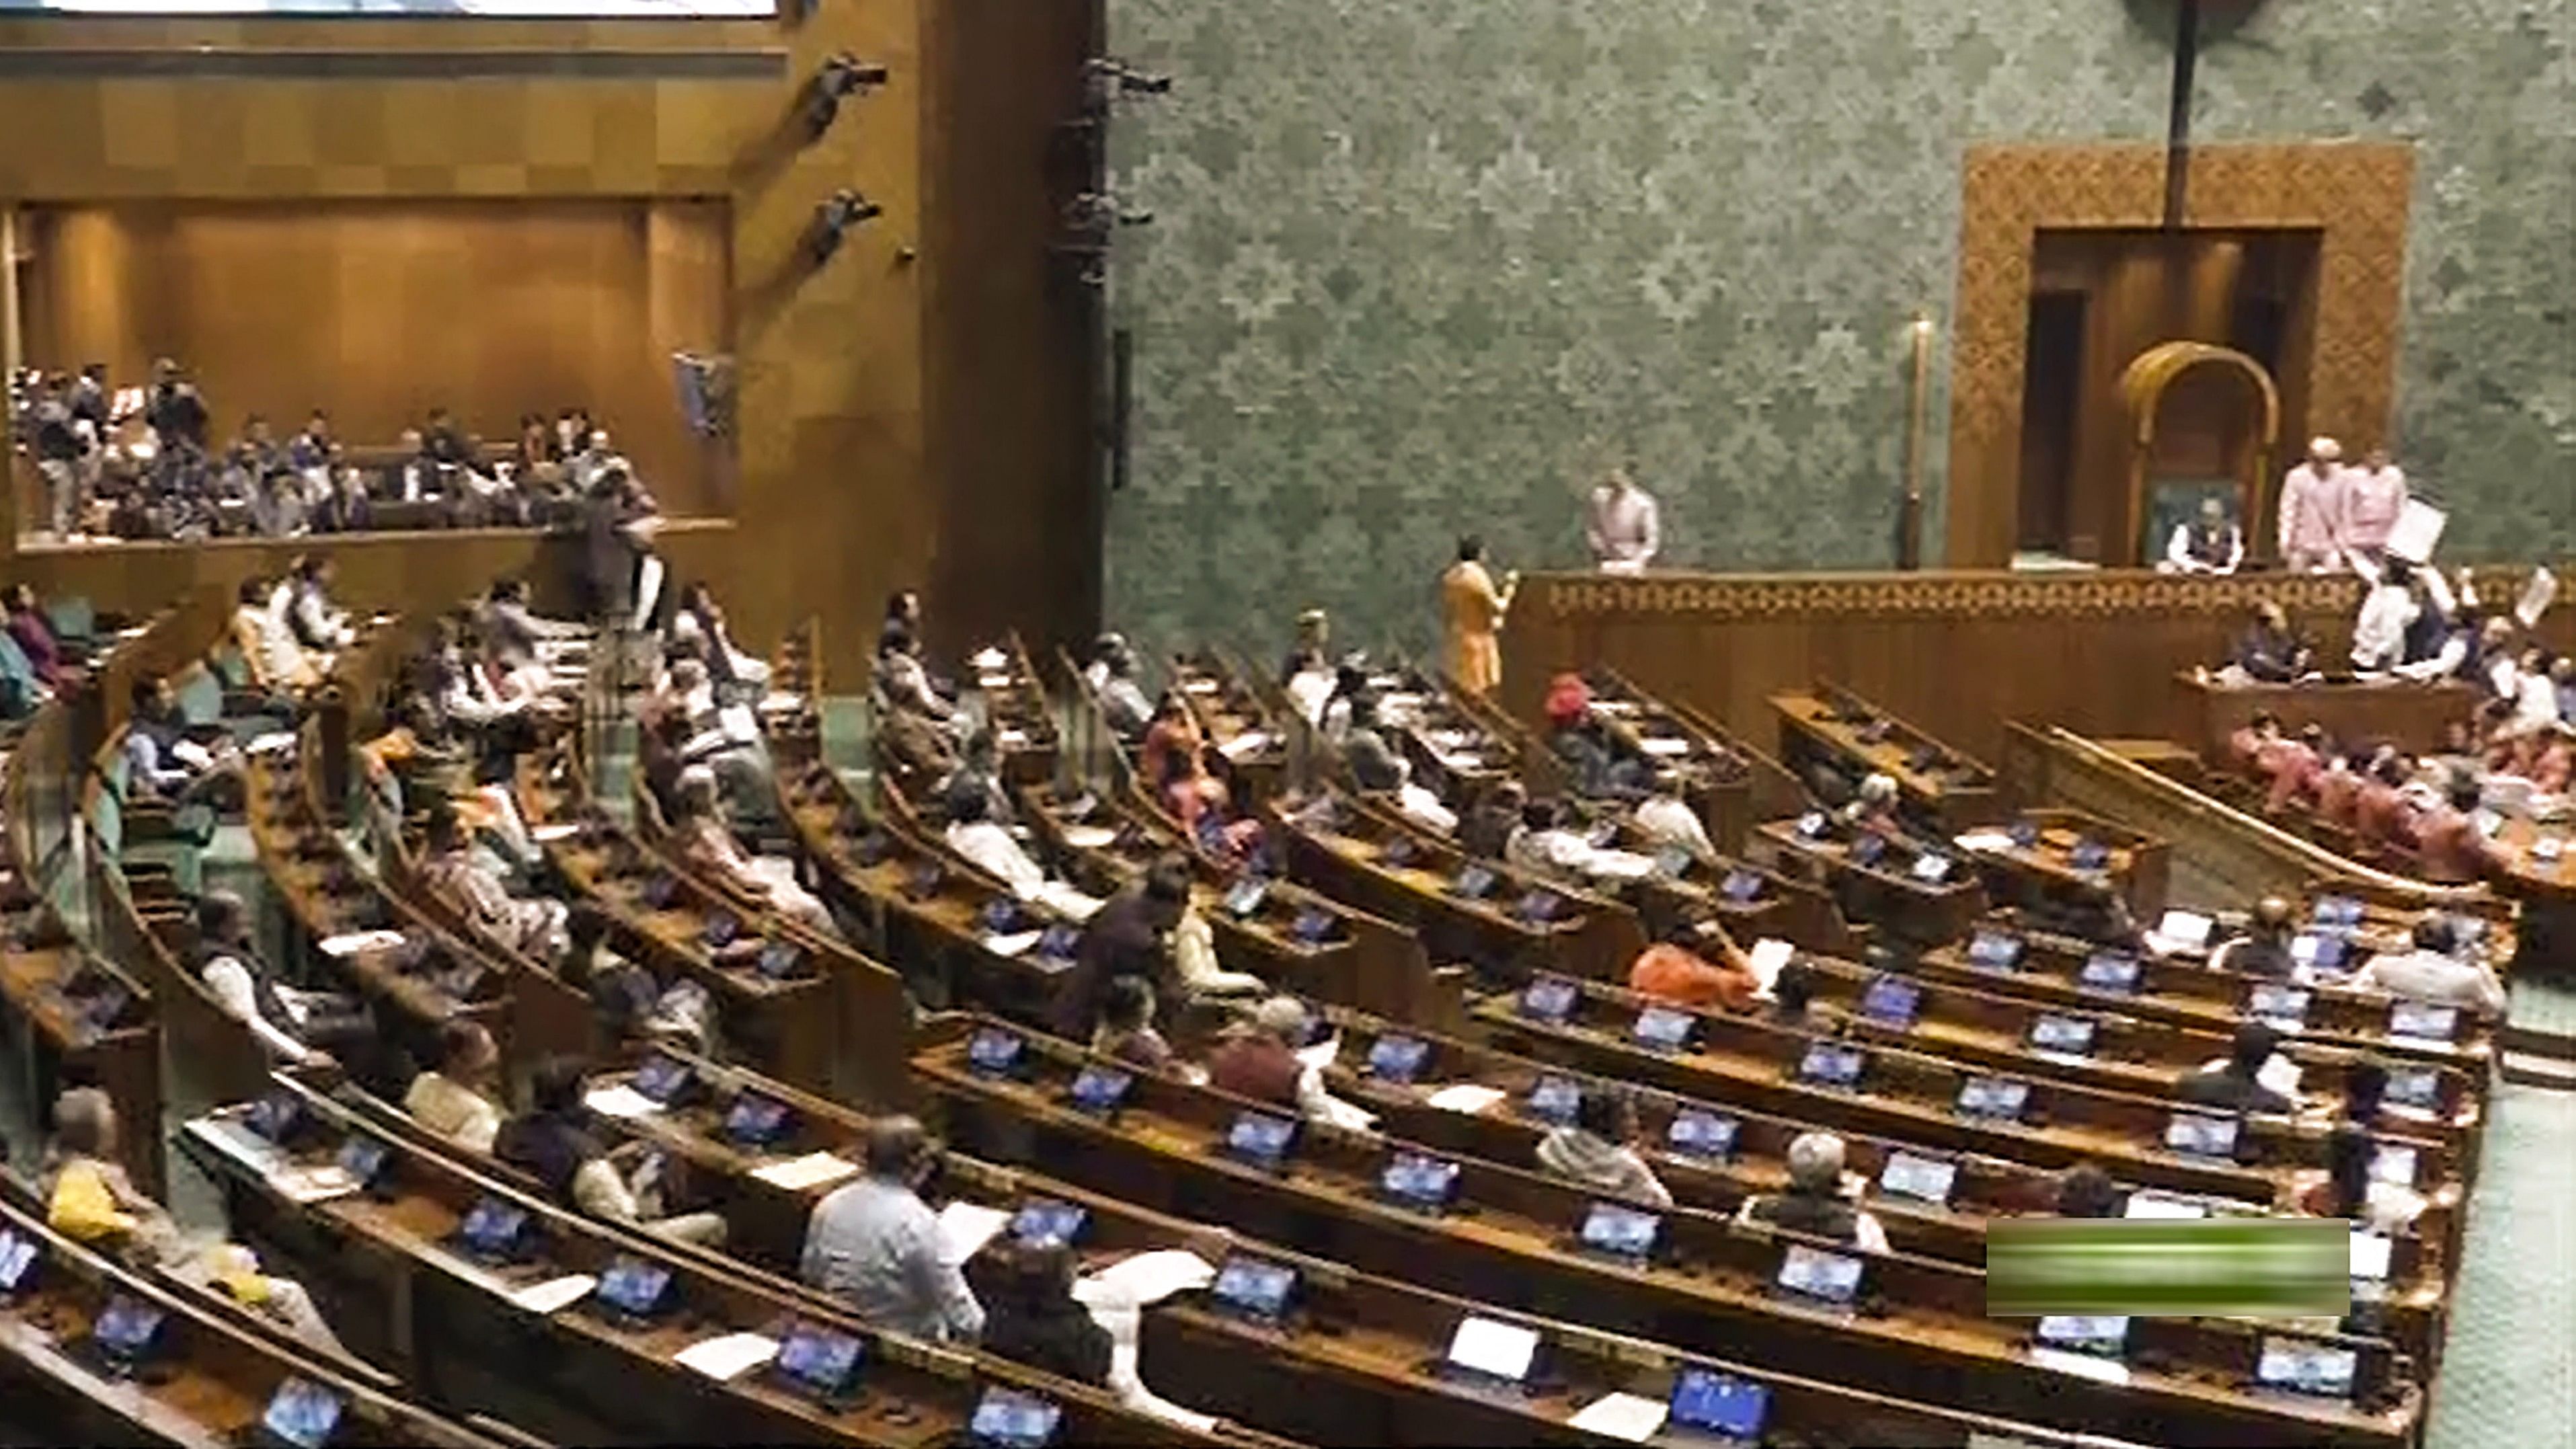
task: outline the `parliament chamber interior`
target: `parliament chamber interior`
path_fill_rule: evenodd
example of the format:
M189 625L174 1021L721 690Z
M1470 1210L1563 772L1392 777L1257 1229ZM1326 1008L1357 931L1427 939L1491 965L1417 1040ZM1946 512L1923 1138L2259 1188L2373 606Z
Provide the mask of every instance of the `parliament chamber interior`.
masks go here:
M0 586L0 1445L869 1445L872 1449L1634 1444L1731 1449L2576 1449L2576 555L2576 158L2568 3L1369 0L669 0L0 0L0 322L9 466Z

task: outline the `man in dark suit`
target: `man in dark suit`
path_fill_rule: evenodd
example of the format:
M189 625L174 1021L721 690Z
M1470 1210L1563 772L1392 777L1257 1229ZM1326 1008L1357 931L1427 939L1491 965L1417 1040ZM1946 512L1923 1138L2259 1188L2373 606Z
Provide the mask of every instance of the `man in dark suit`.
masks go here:
M2284 1114L2293 1111L2291 1098L2260 1083L2258 1074L2277 1048L2278 1037L2273 1029L2257 1021L2239 1025L2227 1059L2184 1075L2177 1083L2176 1096L2185 1103L2237 1112Z

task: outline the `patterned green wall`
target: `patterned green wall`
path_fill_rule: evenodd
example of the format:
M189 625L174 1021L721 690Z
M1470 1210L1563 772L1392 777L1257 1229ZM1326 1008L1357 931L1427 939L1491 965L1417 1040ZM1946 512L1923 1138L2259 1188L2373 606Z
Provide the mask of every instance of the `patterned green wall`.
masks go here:
M1352 639L1427 642L1434 579L1459 531L1481 530L1500 564L1543 567L1580 561L1579 496L1606 457L1625 453L1664 502L1667 562L1723 568L1883 567L1893 556L1908 321L1919 308L1945 323L1954 287L1960 152L1972 140L2152 139L2164 130L2170 23L2159 0L1225 0L1110 0L1113 50L1179 79L1173 96L1122 114L1116 146L1119 191L1157 220L1122 234L1113 308L1137 340L1132 485L1113 501L1107 548L1110 618L1145 639L1232 638L1274 647L1298 605L1331 607ZM2363 134L2426 137L2409 280L2403 449L2472 509L2457 526L2460 543L2528 553L2535 513L2560 552L2576 545L2567 314L2571 212L2566 4L2418 0L2404 6L2281 0L2213 41L2203 60L2201 131L2211 137ZM1947 401L1935 366L1927 554L1937 559Z

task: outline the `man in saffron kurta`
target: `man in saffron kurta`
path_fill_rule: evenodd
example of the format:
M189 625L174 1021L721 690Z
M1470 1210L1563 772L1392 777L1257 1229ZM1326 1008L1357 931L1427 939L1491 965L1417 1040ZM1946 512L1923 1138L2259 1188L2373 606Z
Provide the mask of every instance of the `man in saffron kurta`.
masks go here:
M1461 540L1456 561L1443 576L1441 584L1448 670L1459 689L1480 696L1494 691L1500 680L1499 632L1517 584L1517 575L1508 573L1499 591L1484 565L1482 541L1469 535Z

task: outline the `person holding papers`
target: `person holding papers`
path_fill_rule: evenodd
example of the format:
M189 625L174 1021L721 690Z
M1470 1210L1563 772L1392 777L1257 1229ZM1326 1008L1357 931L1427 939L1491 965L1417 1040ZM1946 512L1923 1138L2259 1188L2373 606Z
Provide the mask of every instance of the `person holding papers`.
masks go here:
M2335 1126L2327 1137L2325 1171L2294 1173L2285 1194L2287 1207L2314 1216L2344 1219L2386 1235L2401 1232L2418 1218L2428 1204L2424 1197L2406 1185L2376 1179L2372 1169L2379 1147L2369 1131L2350 1122Z
M1209 1086L1258 1101L1296 1107L1305 1118L1346 1126L1364 1126L1374 1120L1369 1114L1332 1096L1324 1089L1320 1066L1300 1059L1298 1050L1308 1035L1310 1022L1304 1005L1294 997L1276 996L1262 1002L1249 1017L1226 1031L1207 1061Z
M1881 1255L1891 1251L1880 1220L1851 1201L1857 1195L1845 1181L1846 1148L1843 1139L1830 1132L1815 1131L1802 1134L1791 1142L1787 1155L1789 1181L1785 1193L1748 1196L1738 1214L1738 1221L1811 1234Z
M2430 915L2416 923L2409 952L2375 954L2352 980L2354 986L2384 991L2403 999L2463 1008L2491 1016L2502 1016L2507 1004L2506 990L2489 966L2454 956L2454 933L2446 919Z
M1649 945L1632 963L1627 984L1632 991L1677 1005L1693 1007L1717 1006L1740 1011L1752 1008L1760 983L1745 954L1714 923L1681 921L1668 931L1664 939ZM1713 944L1715 961L1705 954Z
M1078 921L1092 918L1104 903L1061 881L1050 878L1004 827L988 818L990 793L969 783L946 798L945 839L961 856L998 879L1021 899L1040 903Z
M2453 776L2441 804L2424 813L2415 830L2418 859L2416 873L2424 880L2440 884L2473 884L2505 869L2505 860L2480 827L2477 818L2482 791L2476 780L2464 772Z
M805 1284L838 1298L870 1325L928 1342L973 1342L983 1333L988 1317L957 1263L947 1261L941 1250L938 1218L918 1194L938 1162L938 1150L917 1118L892 1114L872 1121L867 1133L863 1175L825 1196L810 1217L799 1273Z
M692 640L697 644L716 682L727 689L756 697L769 683L769 664L735 647L725 614L708 585L701 581L687 584L681 591L679 606L672 618L669 633L674 640Z
M129 768L126 798L181 804L200 801L218 810L240 805L242 761L230 735L220 735L211 745L188 739L188 727L166 676L151 674L135 680L131 693L132 708L122 746Z
M2265 1085L2259 1078L2277 1049L2279 1036L2272 1028L2255 1020L2238 1025L2228 1058L2183 1075L2176 1084L2176 1098L2187 1103L2237 1112L2287 1114L2296 1106L2290 1096Z
M1581 1184L1620 1198L1667 1209L1674 1199L1633 1145L1641 1136L1634 1101L1624 1093L1598 1085L1580 1094L1575 1122L1550 1129L1536 1149L1536 1160L1545 1174Z
M502 1122L502 1113L490 1095L498 1081L499 1053L487 1029L475 1020L453 1017L440 1027L438 1067L417 1074L404 1098L404 1111L429 1132L474 1152L491 1152Z
M1068 1245L1023 1243L1004 1238L991 1243L977 1256L975 1279L988 1306L980 1345L987 1350L1037 1370L1096 1387L1108 1386L1114 1347L1111 1335L1074 1296L1076 1258Z
M681 1243L719 1248L728 1236L726 1220L712 1211L663 1215L662 1158L640 1141L629 1142L614 1151L604 1150L589 1130L584 1094L589 1065L579 1058L558 1055L539 1062L530 1080L531 1110L504 1123L495 1138L494 1153L500 1160L534 1177L558 1205Z

